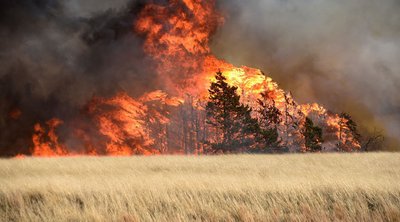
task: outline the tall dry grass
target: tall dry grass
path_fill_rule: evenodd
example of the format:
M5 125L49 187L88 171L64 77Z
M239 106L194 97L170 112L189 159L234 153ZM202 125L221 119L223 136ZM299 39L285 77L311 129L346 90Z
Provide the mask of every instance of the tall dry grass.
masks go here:
M44 159L36 158L0 160L0 221L7 221L338 221L400 221L400 154L388 153L374 154L337 154L253 156L249 155L227 156L203 156L199 157L169 156L119 158L107 158L85 157Z

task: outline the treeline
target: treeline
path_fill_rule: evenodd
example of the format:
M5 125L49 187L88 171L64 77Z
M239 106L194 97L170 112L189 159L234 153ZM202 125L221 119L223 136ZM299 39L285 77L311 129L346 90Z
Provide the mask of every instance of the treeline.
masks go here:
M343 113L339 115L327 112L322 115L317 112L311 111L305 115L290 93L285 93L282 98L278 101L274 92L268 91L262 92L257 101L251 101L251 107L247 98L241 98L238 87L229 85L222 72L217 72L214 80L209 87L209 98L205 101L188 94L185 99L185 103L174 110L165 109L171 114L169 124L151 123L151 135L155 140L155 147L159 147L160 153L168 153L183 152L187 154L244 153L274 153L297 152L344 152L367 151L381 142L382 136L363 138L359 134L356 123L349 114Z
M209 92L209 98L206 109L207 115L207 123L216 129L218 135L220 135L220 139L216 138L216 141L208 141L213 152L233 153L250 151L255 152L266 152L276 150L285 150L279 136L278 127L282 122L282 112L275 106L275 102L266 92L261 95L263 99L258 100L260 108L254 111L259 115L252 115L253 110L247 105L242 104L239 96L237 92L238 88L235 86L230 86L221 72L217 72L215 77L216 81L212 83ZM322 139L322 129L313 126L312 121L309 122L307 131L303 134L307 136L308 146L311 150L320 150Z
M302 114L289 94L285 96L284 108L279 109L273 97L267 92L261 93L260 98L257 102L258 107L255 111L250 107L242 103L237 87L229 85L221 72L217 72L215 77L216 81L212 83L209 92L209 96L206 108L207 118L207 124L214 128L217 136L214 140L206 141L210 146L212 152L230 153L251 152L261 153L272 152L290 152L290 146L298 146L293 151L306 152L320 152L324 149L323 145L324 139L322 127L318 126L308 117ZM359 149L360 140L360 136L357 130L357 125L352 119L350 115L343 113L340 117L338 137L335 142L337 151L354 151Z

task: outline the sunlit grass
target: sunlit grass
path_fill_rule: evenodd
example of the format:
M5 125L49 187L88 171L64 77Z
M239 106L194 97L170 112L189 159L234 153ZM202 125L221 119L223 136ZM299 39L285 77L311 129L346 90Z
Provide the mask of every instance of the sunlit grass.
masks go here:
M354 221L400 221L400 154L386 153L374 154L335 154L250 156L252 155L224 156L165 156L120 158L96 157L4 159L0 161L0 221L194 221L278 221L282 220L297 221L329 221L333 220Z

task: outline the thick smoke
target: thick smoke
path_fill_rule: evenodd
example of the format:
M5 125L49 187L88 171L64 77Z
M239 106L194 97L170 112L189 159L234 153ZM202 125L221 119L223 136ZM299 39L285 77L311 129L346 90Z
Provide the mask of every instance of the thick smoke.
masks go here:
M319 0L255 0L251 1L233 0L220 0L219 6L227 16L225 24L213 40L213 49L219 56L237 64L259 67L269 74L287 90L291 90L301 102L320 102L335 112L348 111L367 129L382 127L392 137L400 135L400 64L398 60L400 56L400 3L396 0L375 1L371 0L325 1ZM29 153L34 124L56 117L68 122L79 117L85 104L94 96L111 96L116 92L123 90L134 96L139 96L144 92L156 89L163 89L162 81L158 81L153 62L142 50L143 40L133 33L133 25L137 15L146 0L77 0L63 1L41 0L2 0L0 7L0 155L14 155L18 153Z
M109 96L118 91L125 90L133 96L139 96L143 92L149 90L149 86L161 88L154 79L153 71L145 67L154 67L142 51L142 40L134 35L132 25L141 6L141 2L115 1L78 1L24 0L18 1L6 0L0 2L0 155L12 155L29 152L34 123L46 121L51 118L56 117L65 120L76 117L87 102L93 96Z
M398 138L400 132L400 2L396 0L377 1L373 0L260 0L245 1L239 0L225 0L220 2L220 7L227 16L225 24L214 39L213 48L217 55L239 65L246 65L258 67L266 72L284 88L292 91L297 99L302 102L317 102L336 112L346 111L354 116L364 130L372 131L382 129L388 137Z

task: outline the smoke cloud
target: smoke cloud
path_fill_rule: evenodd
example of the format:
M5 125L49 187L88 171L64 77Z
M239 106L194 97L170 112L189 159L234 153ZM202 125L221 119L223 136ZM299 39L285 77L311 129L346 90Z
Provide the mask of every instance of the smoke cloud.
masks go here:
M40 0L36 1L25 0L17 1L8 0L0 2L0 45L1 49L0 58L0 155L14 155L18 153L27 153L30 146L34 123L44 121L54 117L66 120L77 115L92 96L108 96L118 91L125 90L133 96L138 96L143 92L151 87L160 88L151 69L145 67L154 67L149 59L143 53L141 39L134 35L132 25L141 6L139 1L63 1Z
M213 40L213 49L218 56L236 64L258 67L271 76L286 90L291 90L300 102L318 102L335 112L346 111L353 115L363 128L370 131L376 127L384 129L388 136L395 137L400 135L400 41L400 3L396 0L386 0L382 2L367 0L330 1L326 0L219 0L219 7L226 16L226 21ZM18 153L29 153L34 124L56 117L67 121L76 117L88 101L94 96L109 96L123 89L132 96L140 96L143 92L167 87L157 80L154 63L142 50L143 40L133 33L133 25L137 15L146 0L78 0L62 1L40 0L5 0L0 2L0 155L14 155Z
M297 99L301 102L317 102L336 112L346 111L354 116L364 130L371 132L375 129L384 131L388 141L400 135L400 13L400 2L396 0L387 0L383 1L365 0L332 1L328 0L255 0L251 1L229 0L224 0L219 2L227 18L225 23L214 38L213 48L217 55L239 65L253 66L261 69L276 80L284 89L292 91Z

